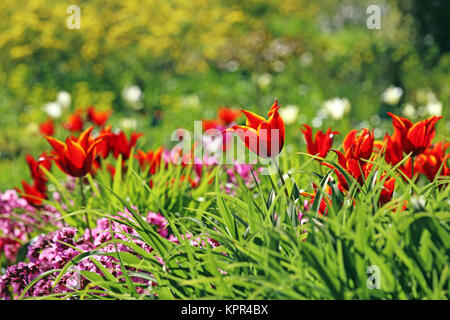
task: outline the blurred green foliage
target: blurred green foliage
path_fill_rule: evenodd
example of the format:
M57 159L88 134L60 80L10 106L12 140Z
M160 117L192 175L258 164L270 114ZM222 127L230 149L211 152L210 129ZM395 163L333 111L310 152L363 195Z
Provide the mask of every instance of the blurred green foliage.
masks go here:
M146 133L147 140L140 143L145 147L154 147L168 142L172 131L179 126L192 130L194 120L214 117L218 106L245 107L264 114L276 96L283 106L297 105L301 114L288 131L287 140L295 144L301 143L298 125L313 120L324 101L335 97L346 97L353 108L343 120L322 119L321 126L331 126L344 132L361 124L382 129L387 110L401 114L404 106L410 102L418 111L420 119L426 116L426 97L431 91L434 98L441 103L444 120L438 124L438 135L447 136L450 129L446 118L450 101L450 55L446 38L448 21L440 17L448 6L442 1L423 2L410 0L377 2L381 9L381 30L371 30L366 27L368 1L249 0L244 2L236 0L175 0L171 1L153 0L90 0L70 2L55 0L0 1L0 188L12 187L27 175L19 161L23 162L23 154L30 153L36 156L47 145L37 132L37 124L47 119L44 104L54 101L59 91L68 91L73 99L69 110L94 105L100 109L114 108L113 124L118 125L123 117L137 119L137 130ZM70 30L66 27L67 7L73 3L81 7L81 29ZM395 106L384 105L380 96L390 84L404 89L401 99ZM143 91L138 107L134 108L123 96L124 87L136 84ZM155 113L162 110L162 121L154 122ZM68 134L60 128L56 135L62 139ZM68 111L63 114L61 121L67 119Z

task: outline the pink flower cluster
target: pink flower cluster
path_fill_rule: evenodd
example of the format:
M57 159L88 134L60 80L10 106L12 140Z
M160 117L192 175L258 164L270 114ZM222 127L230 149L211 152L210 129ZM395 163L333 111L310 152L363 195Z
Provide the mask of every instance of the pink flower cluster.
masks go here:
M263 169L261 168L256 169L252 164L237 164L237 163L232 166L228 168L226 172L228 177L225 186L225 191L227 194L234 195L239 186L237 175L244 181L245 186L250 187L248 188L255 186L255 178L259 182L259 177L258 173ZM252 174L252 169L255 176L254 178Z
M20 296L28 285L40 275L46 272L50 272L35 283L24 293L24 297L35 297L58 293L68 293L85 288L91 282L85 277L80 275L80 271L87 271L103 275L101 271L90 258L83 259L69 269L55 286L53 285L58 273L51 270L62 269L68 262L84 252L93 251L106 254L98 254L92 256L116 278L120 281L124 281L121 267L118 259L107 254L117 252L127 252L138 256L132 248L122 243L114 243L109 241L116 239L126 242L132 241L150 254L153 249L142 240L135 229L121 222L133 221L132 214L126 209L122 212L118 212L113 221L107 218L99 218L94 229L79 230L82 234L77 236L78 229L65 226L60 222L55 222L55 218L60 216L53 207L45 206L41 209L34 208L24 199L19 197L16 191L9 190L0 194L0 254L4 253L10 262L15 261L18 249L29 240L27 260L7 267L6 272L0 276L0 299L14 299ZM169 233L168 222L160 213L148 212L146 220L163 237L175 243L180 243L174 235ZM192 246L204 247L207 243L213 247L219 246L218 242L206 236L194 236L190 233L180 236L184 239L189 239ZM42 234L30 241L31 237L35 232L34 227L50 223L60 229L46 234ZM148 280L148 277L141 278L133 277L138 293L145 293L149 287L157 284ZM161 258L157 257L158 261L164 264ZM144 272L139 270L132 270L127 267L131 271ZM133 210L139 210L133 206ZM39 213L39 219L36 218Z
M4 254L7 260L11 262L15 261L17 253L20 247L30 239L30 235L35 229L51 223L57 226L61 226L61 223L56 223L54 219L60 216L53 207L46 205L39 210L30 205L25 199L19 197L15 190L8 190L0 194L0 255Z
M204 248L206 245L207 242L212 248L220 247L220 243L216 240L207 236L207 235L203 234L203 233L196 237L195 237L190 233L189 232L185 235L180 235L180 237L184 240L189 240L190 245L197 247ZM175 243L179 244L180 243L178 239L177 238L172 236L168 239ZM206 243L205 241L206 238Z
M85 230L81 238L76 237L77 229L69 227L64 227L54 232L37 237L30 245L28 249L28 263L20 262L19 264L8 267L5 274L0 277L0 299L10 299L18 296L33 279L45 272L55 269L61 269L72 259L83 252L95 250L102 253L127 252L137 254L129 247L120 243L106 243L114 238L130 242L129 238L147 252L154 250L143 241L139 240L139 236L135 229L119 222L112 222L107 218L97 219L97 225L92 231L92 239L89 230ZM89 284L89 280L83 276L78 275L77 271L89 271L102 275L102 271L87 257L75 265L66 273L52 291L52 286L57 273L47 275L38 281L26 292L25 296L41 296L53 293L62 293L71 292L75 289L83 289ZM100 262L115 277L123 281L121 268L118 259L107 255L94 255L93 258ZM157 213L149 212L146 219L150 224L155 226L160 235L168 238L167 221L163 216ZM148 280L140 278L131 278L134 282L141 285L137 287L138 293L143 293L151 285L156 285ZM115 218L124 221L131 218L131 213L124 209L124 212L119 212Z

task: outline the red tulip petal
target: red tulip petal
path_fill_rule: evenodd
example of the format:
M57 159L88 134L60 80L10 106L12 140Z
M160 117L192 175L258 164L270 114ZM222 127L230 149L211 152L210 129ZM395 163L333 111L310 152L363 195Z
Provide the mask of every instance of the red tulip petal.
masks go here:
M241 109L241 110L246 116L247 117L246 126L254 129L255 130L257 129L259 125L263 122L266 122L266 120L260 116L255 114L255 113L245 110Z
M49 142L52 147L56 152L58 155L59 156L63 156L64 154L64 149L66 148L66 144L52 137L46 136L45 139Z
M343 142L344 151L346 152L350 149L352 145L354 145L356 134L357 136L358 131L354 129L355 130L351 130L346 136Z
M87 150L88 146L89 138L91 131L92 133L93 128L92 126L88 128L78 137L80 138L77 139L80 146L85 150Z
M67 150L68 152L67 157L70 163L76 167L74 168L80 169L82 168L86 159L86 153L85 151L80 144L69 139L67 141Z

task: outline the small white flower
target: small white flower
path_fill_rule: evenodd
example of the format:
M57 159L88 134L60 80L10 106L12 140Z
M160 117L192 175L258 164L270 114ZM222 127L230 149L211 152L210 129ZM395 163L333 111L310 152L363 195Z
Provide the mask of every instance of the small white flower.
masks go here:
M399 101L401 97L403 94L403 89L399 87L397 87L390 85L382 94L382 101L390 105L396 105Z
M287 105L287 106L283 108L283 107L279 109L279 113L281 117L286 124L291 124L295 122L297 118L299 111L299 107L295 105Z
M225 64L225 69L230 72L234 72L238 70L239 68L239 63L236 61L234 60L232 60L230 61Z
M408 118L415 118L416 116L416 111L413 105L409 103L405 105L402 111L403 115Z
M285 65L284 62L280 61L281 60L277 60L272 63L272 67L275 72L281 72L285 69Z
M324 102L323 106L328 115L330 115L333 119L337 120L341 119L344 115L350 111L351 106L349 101L345 98L336 98L338 97L331 99Z
M310 65L313 60L313 57L311 53L310 52L306 52L302 54L302 55L299 59L300 63L302 66L306 66Z
M56 102L49 102L51 103L48 103L44 106L44 110L50 117L55 118L59 118L62 114L62 109L60 104Z
M272 77L270 74L266 73L262 74L263 75L258 76L256 81L259 87L264 88L268 87L272 81Z
M372 115L370 118L370 122L371 121L373 125L379 125L381 123L381 119L378 115L374 114L376 115Z
M384 132L383 130L379 128L375 128L374 131L374 137L377 139L381 138L383 136Z
M182 96L181 100L181 104L190 109L195 109L199 107L200 105L200 101L197 95L196 94L192 94L190 95Z
M428 114L431 116L441 116L442 112L442 103L438 101L431 101L433 102L429 102L426 107L427 109Z
M314 117L311 122L311 123L314 128L318 128L322 126L323 122L322 118L318 117Z
M437 101L437 98L433 91L432 91L428 88L424 89L418 89L416 93L416 99L419 104L423 104L425 105L429 103L429 102L433 102Z
M125 130L130 129L132 130L136 129L137 125L137 123L136 119L130 118L124 118L120 120L120 127Z
M426 106L422 106L418 107L417 111L417 115L420 117L424 117L426 115L427 111L427 110Z
M135 85L130 85L132 86L126 86L123 91L123 95L122 93L124 99L131 104L133 104L137 103L141 99L142 93L142 92L139 86Z
M71 103L71 96L68 92L64 91L60 91L57 95L57 97L56 102L60 104L63 109L68 109Z

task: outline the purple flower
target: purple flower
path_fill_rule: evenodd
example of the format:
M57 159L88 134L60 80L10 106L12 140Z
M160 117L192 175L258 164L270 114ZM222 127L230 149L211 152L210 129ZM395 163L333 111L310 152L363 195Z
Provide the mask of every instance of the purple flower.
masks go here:
M2 239L0 242L0 253L4 253L7 259L11 261L15 260L17 252L21 245L27 242L35 228L50 224L58 226L62 226L60 222L55 223L55 218L59 217L59 213L52 207L47 205L38 210L33 207L24 199L19 197L15 190L8 190L0 194L0 234L2 234Z
M117 221L113 221L106 218L100 218L92 230L92 238L88 230L81 231L71 227L63 227L47 234L42 234L31 241L27 253L28 263L21 262L8 267L4 275L0 276L0 299L6 299L17 298L31 281L44 272L63 268L70 261L76 257L82 252L95 250L106 253L119 251L126 252L139 256L132 248L126 245L130 240L150 254L154 249L141 240L138 232L133 228ZM54 283L57 273L52 273L37 281L24 296L41 296L53 293L66 293L85 288L90 281L78 272L83 271L89 271L104 276L91 259L83 259L76 264L70 267L67 272L56 285ZM146 219L149 224L155 226L159 234L173 242L178 241L167 229L168 221L159 213L149 212ZM93 258L100 262L119 281L124 281L121 267L118 260L114 257L105 255L94 255ZM208 242L213 248L220 245L217 241L204 234L194 238L190 233L184 237L190 239L193 246L204 247ZM133 281L139 284L138 292L142 293L149 292L146 288L157 284L147 279L133 277ZM114 220L132 221L132 214L126 209L114 216ZM121 239L125 243L107 243L114 239ZM151 276L149 272L126 267L131 271L145 272ZM155 258L164 266L164 262L160 256ZM9 202L11 198L15 199L11 192L7 197ZM2 246L5 246L6 242L2 242ZM55 285L53 292L52 285ZM136 207L132 208L137 211Z

